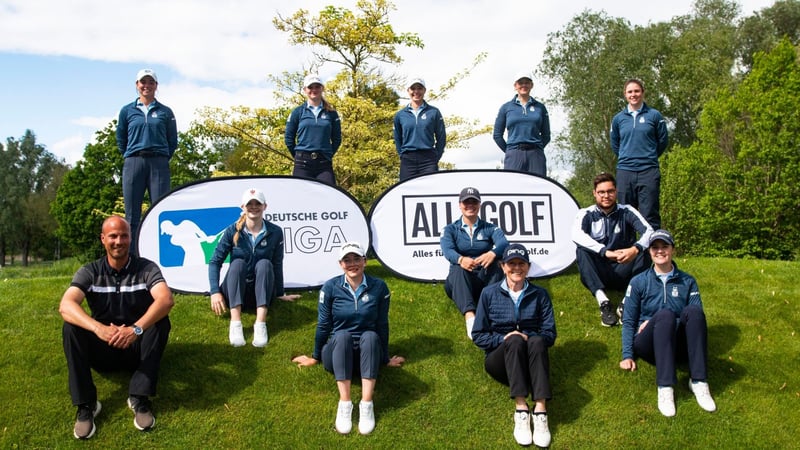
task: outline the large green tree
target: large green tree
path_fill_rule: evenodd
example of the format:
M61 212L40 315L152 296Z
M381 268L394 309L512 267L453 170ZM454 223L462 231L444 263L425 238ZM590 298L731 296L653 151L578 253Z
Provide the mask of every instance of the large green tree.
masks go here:
M769 54L756 54L753 70L738 87L720 89L715 97L704 104L696 143L688 147L674 149L664 164L662 215L676 233L683 249L694 254L737 256L784 259L797 259L800 237L800 154L797 150L800 137L800 65L797 48L785 39Z
M278 15L273 22L277 29L287 32L291 43L309 47L316 58L307 71L316 71L324 64L340 65L342 70L325 84L325 96L336 108L342 118L343 142L334 160L337 183L351 193L366 207L397 180L399 162L392 139L392 120L401 100L396 91L403 84L399 78L383 71L387 64L398 64L403 61L397 53L399 47L423 48L423 44L415 33L396 33L389 22L389 14L395 7L385 0L361 1L357 3L357 12L333 6L326 7L316 16L303 9L288 17ZM293 108L305 100L301 88L304 72L285 72L269 77L276 87L276 107L271 109L238 107L229 110L209 109L201 111L201 118L194 126L195 133L211 140L214 146L224 152L223 174L253 173L290 174L293 162L283 140L286 119ZM448 148L465 147L468 139L478 134L488 132L489 126L480 127L475 121L456 116L447 116ZM433 101L441 99L486 56L480 53L468 67L456 74L440 88L429 88L427 98Z
M744 18L739 25L737 33L737 54L740 59L745 71L749 71L752 66L755 54L759 52L769 52L779 41L785 37L795 44L800 43L800 0L779 0L769 7L765 8L749 17Z

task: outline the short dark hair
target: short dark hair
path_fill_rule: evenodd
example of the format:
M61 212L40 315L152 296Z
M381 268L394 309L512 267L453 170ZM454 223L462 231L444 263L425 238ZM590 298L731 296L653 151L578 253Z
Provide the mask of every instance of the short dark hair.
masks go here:
M616 181L614 177L614 176L609 173L605 172L602 172L596 176L595 177L593 181L593 185L595 189L599 183L600 184L606 182L611 182L616 188Z
M643 93L645 90L644 84L642 80L637 78L630 78L625 81L623 89L624 92L626 90L628 85L632 83L633 83L637 84L641 89Z

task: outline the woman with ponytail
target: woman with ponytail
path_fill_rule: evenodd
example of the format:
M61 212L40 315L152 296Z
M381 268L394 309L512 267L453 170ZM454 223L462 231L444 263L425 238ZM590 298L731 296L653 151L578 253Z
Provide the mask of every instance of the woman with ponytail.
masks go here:
M267 206L264 193L252 187L244 192L241 201L242 215L235 223L226 228L209 263L209 279L212 311L221 316L229 307L231 320L229 331L229 339L232 346L237 347L245 345L241 315L242 304L252 304L255 299L256 315L252 345L256 347L264 347L268 341L266 322L267 312L273 297L286 301L294 301L300 295L288 295L284 294L283 271L284 241L281 228L263 218ZM230 254L230 265L224 280L220 285L220 273L222 264Z

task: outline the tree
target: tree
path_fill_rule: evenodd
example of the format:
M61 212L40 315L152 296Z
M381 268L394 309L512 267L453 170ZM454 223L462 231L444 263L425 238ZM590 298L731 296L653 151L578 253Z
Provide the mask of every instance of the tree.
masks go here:
M800 216L796 213L800 205L800 155L797 151L797 142L800 135L800 111L796 108L800 98L800 66L797 49L785 38L770 54L756 54L754 67L739 86L720 89L714 98L704 104L696 143L686 148L677 148L669 155L665 164L663 202L667 207L662 213L673 227L684 250L696 254L754 257L776 259L797 259L800 242Z
M737 54L745 71L749 71L753 67L754 55L760 52L769 52L784 36L796 45L800 42L800 1L794 0L779 0L772 5L742 20L739 25L737 32Z
M28 129L20 140L9 138L2 158L2 178L3 198L0 213L0 229L2 252L1 259L4 264L6 248L20 252L22 265L27 267L32 250L41 250L43 245L54 242L53 235L54 227L46 212L55 187L60 180L58 176L65 166L41 145L36 143L36 136Z
M309 70L314 72L327 63L340 65L344 69L325 83L325 98L334 105L342 118L343 142L333 162L338 184L352 194L366 207L397 180L399 161L392 139L392 121L400 100L395 88L402 85L400 79L382 72L381 65L402 63L397 51L398 46L422 48L423 44L415 33L395 33L387 17L394 6L385 0L361 1L357 3L358 13L331 6L324 8L317 17L302 9L289 17L278 16L272 21L278 29L289 33L291 43L312 47L316 59ZM201 119L193 125L193 132L209 141L224 154L222 166L225 174L250 173L291 174L293 161L283 141L285 122L291 110L305 100L301 87L304 72L285 73L269 76L276 87L277 107L272 109L237 107L230 110L208 109L201 112ZM480 126L474 121L455 116L447 116L448 148L465 147L467 139L490 130L489 126ZM454 76L440 89L429 89L428 99L445 98L440 92L448 92L478 64L484 60L486 54L479 54L472 65Z

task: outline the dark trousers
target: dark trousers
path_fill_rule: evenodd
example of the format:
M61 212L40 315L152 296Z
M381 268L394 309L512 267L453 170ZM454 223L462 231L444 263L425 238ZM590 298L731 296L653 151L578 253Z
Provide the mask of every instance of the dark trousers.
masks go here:
M330 340L324 345L321 354L323 365L326 371L333 373L337 381L352 380L354 376L369 379L377 379L381 359L381 344L377 333L373 331L364 331L356 341L350 332L344 331L334 332Z
M138 232L140 223L142 206L146 189L149 193L151 205L169 192L170 188L170 177L169 158L165 156L139 156L135 154L124 159L122 178L122 183L125 213L126 220L129 222L131 230L131 252L138 255Z
M452 299L458 308L462 315L470 311L475 311L477 302L484 287L492 283L500 281L503 276L502 271L497 263L493 263L489 268L483 268L471 271L467 271L457 264L451 264L444 286L446 294Z
M530 148L510 145L506 148L504 160L504 170L514 170L526 172L544 177L547 173L546 166L546 157L542 148Z
M270 260L262 259L256 262L254 274L247 274L247 265L244 259L234 259L230 265L220 289L230 308L241 306L245 309L250 310L254 307L269 307L273 298L275 285L273 265Z
M434 150L415 150L413 151L406 151L400 154L400 164L399 181L402 182L414 176L438 172L438 168L439 154Z
M604 256L582 247L578 246L576 252L577 263L582 284L593 294L599 289L609 289L625 290L632 277L650 267L651 259L648 250L640 251L632 263L622 264L613 262Z
M637 172L618 169L616 175L618 198L619 203L630 205L637 209L653 228L655 230L661 228L660 207L660 169L656 167Z
M526 397L530 394L533 401L544 399L548 400L552 398L549 376L549 352L543 338L536 336L531 336L526 340L518 335L513 335L507 339L497 348L488 354L485 360L485 369L488 374L497 381L509 387L510 397Z
M129 385L129 395L146 396L154 396L162 357L167 343L171 325L169 318L165 317L147 330L127 349L115 349L100 339L92 332L65 322L62 330L64 351L67 362L69 387L73 404L78 405L87 403L92 404L97 400L97 393L91 372L92 368L100 372L125 370L133 373Z
M336 185L335 175L333 171L332 160L320 152L296 151L294 157L294 163L293 176L300 176L315 179L330 185Z
M691 380L707 380L707 325L705 315L701 307L697 305L687 305L681 312L679 317L672 311L668 309L663 309L654 314L643 330L634 337L634 354L656 367L656 381L658 386L671 386L677 383L676 371L675 366L677 362L688 362Z

